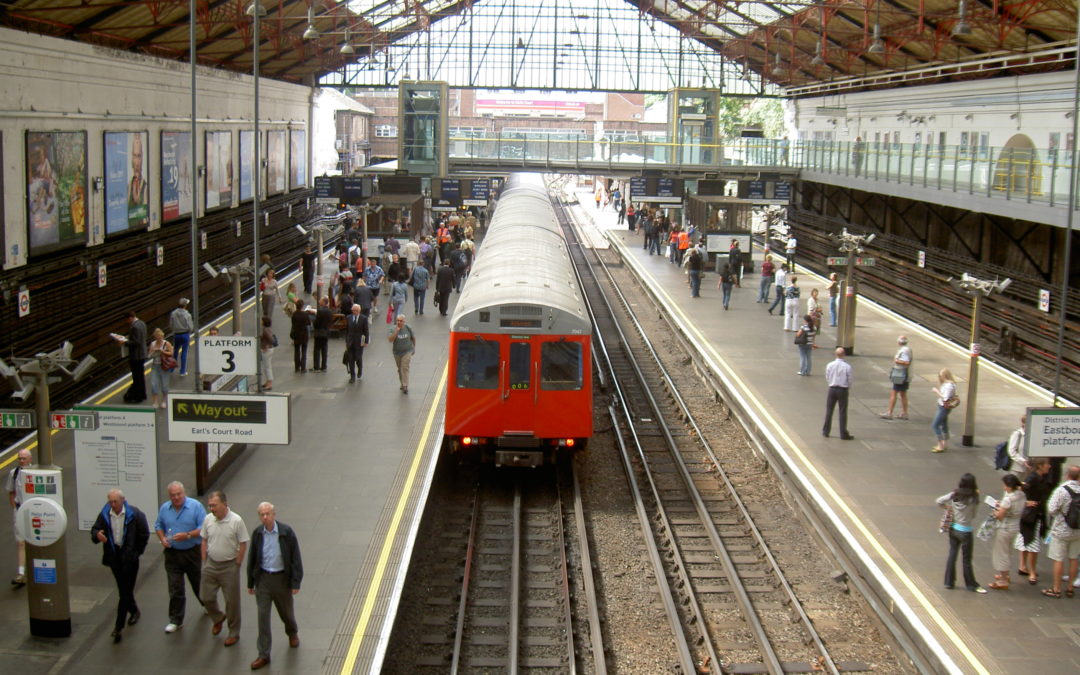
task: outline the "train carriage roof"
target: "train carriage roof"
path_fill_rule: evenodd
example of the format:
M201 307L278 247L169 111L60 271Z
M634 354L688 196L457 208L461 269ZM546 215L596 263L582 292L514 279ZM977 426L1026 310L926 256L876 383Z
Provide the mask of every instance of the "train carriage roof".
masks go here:
M500 328L500 318L522 318L542 317L540 333L590 334L591 325L565 240L545 187L536 183L536 178L514 176L503 190L464 289L458 301L451 323L451 331L507 332L511 328ZM488 312L488 323L481 322L480 312Z

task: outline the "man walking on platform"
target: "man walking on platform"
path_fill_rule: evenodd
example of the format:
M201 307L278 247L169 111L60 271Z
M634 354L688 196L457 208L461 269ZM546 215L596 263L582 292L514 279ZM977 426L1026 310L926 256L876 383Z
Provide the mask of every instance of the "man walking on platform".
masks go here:
M787 276L787 271L786 264L781 264L775 272L774 282L775 282L776 297L773 303L768 309L770 316L778 305L783 306L784 300L784 293Z
M363 362L363 350L369 342L369 329L367 316L363 314L360 304L353 304L351 315L347 321L345 330L346 364L349 374L349 382L353 384L358 376L362 378Z
M268 502L261 502L257 508L261 524L253 531L247 565L247 592L256 596L258 619L257 657L250 665L252 670L260 669L269 664L272 640L270 609L272 603L284 623L290 648L297 648L300 644L292 597L299 592L303 574L301 555L298 540L292 528L286 524L276 520L276 511L274 505Z
M847 422L849 391L852 384L852 369L850 365L844 358L846 353L843 347L838 347L835 352L836 358L825 367L825 378L829 387L827 399L826 415L822 432L823 437L828 437L831 431L834 408L839 407L839 416L840 436L842 440L854 440L853 436L848 433Z
M397 315L395 326L391 328L388 334L388 341L392 343L392 351L396 364L399 377L400 389L403 394L408 394L408 382L410 362L414 352L416 343L414 331L406 324L405 315Z
M224 642L225 647L233 646L238 642L241 622L239 566L243 565L249 539L243 520L228 508L226 495L220 491L214 491L209 495L208 504L210 512L204 520L200 534L202 538L201 557L203 562L200 589L200 596L213 622L212 635L219 635L227 618L230 632ZM219 588L225 598L225 613L220 610L217 598Z
M437 272L435 287L438 307L441 315L446 317L451 292L454 286L454 272L450 265L449 259L444 259Z
M188 298L182 297L178 300L178 305L170 314L169 320L170 330L173 335L174 356L179 365L180 376L187 376L187 360L190 335L193 331L193 319L187 307L190 302Z
M91 530L92 543L103 543L102 565L109 567L117 583L119 598L115 623L112 635L114 643L119 643L122 638L121 632L125 624L134 626L142 616L133 595L139 569L139 558L145 550L149 537L149 530L146 517L139 509L126 503L123 493L117 488L107 493L107 503L98 516Z
M326 296L319 299L319 305L314 317L313 328L314 347L313 366L313 372L326 372L328 356L328 344L333 318L333 313L329 307L329 300Z
M202 541L199 533L206 516L205 510L199 501L187 497L183 484L175 480L167 486L169 500L161 505L155 524L155 531L164 551L164 564L167 577L169 597L169 622L164 629L166 633L173 633L183 625L186 603L184 580L186 576L197 600L200 592L200 550Z
M5 489L9 498L9 503L12 509L13 523L17 512L23 501L23 493L21 474L23 470L29 468L32 462L32 455L30 449L24 448L18 451L17 463L8 474L5 485ZM17 550L17 575L10 581L16 590L26 585L26 549L25 542L19 533L18 528L13 527Z
M302 276L304 291L305 295L311 295L312 291L315 274L317 270L317 254L313 253L311 244L306 244L300 259L300 267L302 272Z

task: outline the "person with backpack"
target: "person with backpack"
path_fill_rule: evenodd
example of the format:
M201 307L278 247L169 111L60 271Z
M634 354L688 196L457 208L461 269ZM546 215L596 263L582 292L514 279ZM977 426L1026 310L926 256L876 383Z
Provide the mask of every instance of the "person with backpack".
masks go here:
M978 593L987 593L986 589L979 585L975 578L972 565L973 543L973 520L977 513L979 500L979 492L974 474L966 473L961 476L956 489L936 499L936 503L947 512L942 524L949 523L946 529L949 540L949 551L945 569L944 585L945 589L953 589L955 584L955 565L958 552L962 552L962 568L965 585L968 590Z
M1047 510L1047 514L1051 521L1049 550L1048 555L1053 562L1052 588L1043 588L1042 595L1052 598L1061 598L1065 561L1069 561L1068 575L1065 579L1065 597L1073 598L1074 592L1072 582L1077 576L1080 553L1080 466L1074 465L1067 468L1066 481L1052 492Z
M701 278L704 267L704 258L700 250L696 247L690 250L686 265L689 277L691 292L691 297L695 298L700 297Z
M1007 443L1007 453L1010 463L1004 470L1008 470L1019 479L1022 480L1028 475L1032 467L1028 458L1023 455L1024 449L1026 423L1026 414L1020 417L1020 426L1012 432Z

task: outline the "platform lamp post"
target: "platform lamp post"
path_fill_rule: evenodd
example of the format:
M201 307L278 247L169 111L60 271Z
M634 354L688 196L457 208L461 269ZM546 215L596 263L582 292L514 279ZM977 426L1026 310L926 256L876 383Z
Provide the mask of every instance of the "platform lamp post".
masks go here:
M58 349L48 353L39 353L31 358L12 358L13 366L0 359L0 372L14 389L13 398L27 402L31 396L35 397L37 426L38 470L51 476L55 483L58 495L62 495L62 470L54 464L50 418L50 384L61 381L60 377L52 374L59 371L77 381L86 375L96 362L95 357L88 355L78 362L71 358L73 344L65 341ZM28 596L28 612L31 636L52 638L67 637L71 635L71 620L66 552L66 540L61 525L44 544L34 545L30 536L26 537ZM59 502L47 498L43 501L49 514L49 520L60 523L67 523L61 496ZM24 503L16 514L16 519L30 518L26 511L32 504ZM39 567L50 572L39 579L36 572ZM46 532L49 526L40 524L40 531ZM29 376L25 382L21 376Z
M981 352L979 339L982 305L982 299L995 291L1002 292L1011 284L1011 279L989 281L980 279L964 273L959 280L950 277L948 281L954 288L972 297L972 319L970 337L970 348L969 381L962 445L968 448L974 444L974 428L977 393L978 365Z
M864 246L875 240L876 234L857 235L849 233L845 227L839 234L830 235L840 252L846 256L846 270L845 279L840 288L841 297L837 344L845 349L846 355L854 355L855 322L857 302L857 287L854 274L856 257L864 252Z
M313 234L317 248L316 269L316 306L322 297L325 289L324 282L324 242L327 237L332 237L340 231L340 226L336 225L331 227L322 222L318 222L307 229L298 223L295 227L304 237L311 237Z
M259 217L260 213L260 192L263 182L260 129L259 125L260 103L260 21L267 16L267 11L258 0L253 0L246 8L247 16L252 17L253 31L253 110L254 162L253 213L253 258L255 267L260 267L259 247L260 235ZM259 280L262 270L255 274L255 324L253 335L257 337L261 335L263 310L262 302L259 296ZM262 374L262 358L256 358L256 388L261 391L263 379Z

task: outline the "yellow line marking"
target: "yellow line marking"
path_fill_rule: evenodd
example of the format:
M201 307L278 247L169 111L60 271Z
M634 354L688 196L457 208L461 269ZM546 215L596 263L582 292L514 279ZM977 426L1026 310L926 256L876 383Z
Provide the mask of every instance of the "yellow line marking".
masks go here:
M382 584L388 562L407 502L415 487L414 482L427 446L438 406L447 381L448 367L444 365L435 397L428 414L420 441L417 446L405 483L406 488L401 491L371 579L368 586L361 612L357 620L340 673L353 673L354 665L377 599L377 593Z
M990 673L967 646L964 641L952 628L916 584L880 543L863 522L840 496L773 416L768 408L745 385L737 374L719 354L711 341L704 336L660 284L655 282L652 287L665 301L667 306L679 315L685 326L709 352L714 359L728 374L731 382L740 389L743 395L769 423L807 470L846 516L937 625L978 673ZM647 273L632 256L628 256L642 272ZM651 275L654 281L658 281L656 277Z

